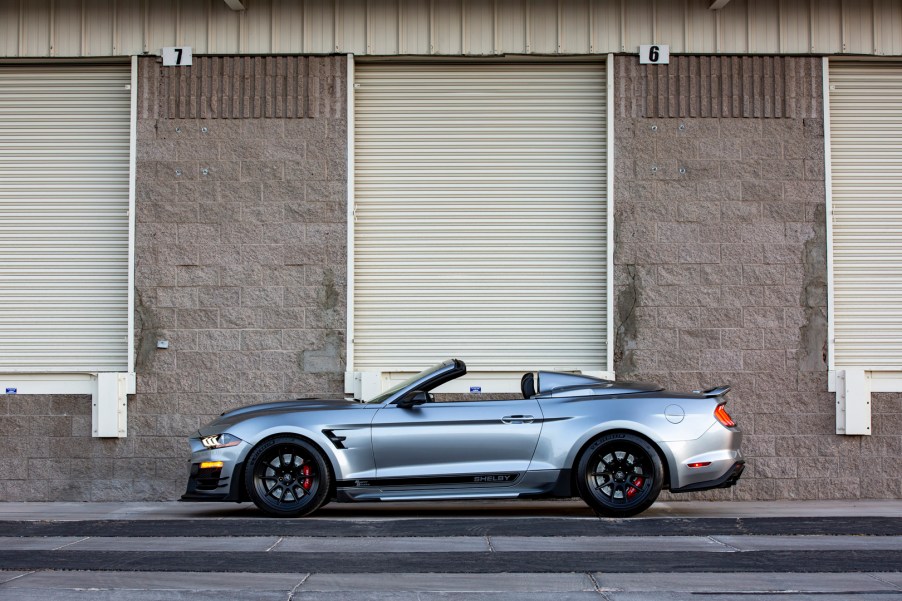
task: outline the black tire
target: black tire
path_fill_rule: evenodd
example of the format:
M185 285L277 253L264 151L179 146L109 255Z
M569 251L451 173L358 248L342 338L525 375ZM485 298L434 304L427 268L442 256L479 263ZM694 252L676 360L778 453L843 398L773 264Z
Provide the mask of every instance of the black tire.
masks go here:
M245 485L250 498L258 508L268 515L279 517L300 517L310 514L323 505L330 489L331 475L327 462L318 449L303 439L292 436L282 436L264 441L250 452L245 473Z
M611 433L600 437L585 449L577 464L577 485L580 496L597 514L607 517L629 517L640 513L652 505L657 498L663 485L664 474L661 460L655 449L645 440L635 435L626 433Z

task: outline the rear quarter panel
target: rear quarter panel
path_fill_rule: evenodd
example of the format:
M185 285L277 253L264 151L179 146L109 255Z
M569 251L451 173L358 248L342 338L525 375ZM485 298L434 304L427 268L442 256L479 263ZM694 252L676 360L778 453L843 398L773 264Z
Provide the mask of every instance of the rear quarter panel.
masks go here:
M672 445L679 449L681 441L695 440L703 435L715 421L713 414L717 402L693 395L663 394L656 393L595 397L539 398L545 421L530 470L562 469L573 468L581 450L589 441L606 432L624 430L639 433L654 442L661 449L672 474L680 458L674 456ZM672 423L665 415L665 408L676 404L686 413L679 423Z

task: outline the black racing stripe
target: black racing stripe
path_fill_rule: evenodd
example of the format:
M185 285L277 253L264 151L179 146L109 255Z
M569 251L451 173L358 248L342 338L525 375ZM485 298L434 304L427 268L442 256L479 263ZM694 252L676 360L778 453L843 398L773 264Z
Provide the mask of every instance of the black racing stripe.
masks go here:
M608 549L597 552L472 552L468 553L450 552L391 553L387 564L385 553L296 553L232 552L203 553L189 552L144 552L65 550L57 551L0 551L0 570L41 570L239 572L272 573L285 571L323 573L382 573L388 564L393 571L407 573L598 572L610 573L685 572L897 572L902 571L902 551L856 551L852 550L820 551L754 551L737 553L685 552L618 552Z
M161 520L11 521L0 521L2 536L180 537L276 536L341 537L494 536L687 536L730 535L839 535L902 536L902 518L868 516L832 518L644 518L622 519L517 517L513 518L433 518L412 516L402 519L369 520L309 518L289 519L246 517L223 518L221 510L207 519ZM236 505L236 512L245 517L248 513ZM353 504L349 504L342 511L353 512Z
M517 481L521 473L503 472L505 473L493 473L457 475L409 477L375 478L363 478L355 480L340 480L335 483L338 488L375 488L390 487L429 486L450 484L507 485L512 484Z

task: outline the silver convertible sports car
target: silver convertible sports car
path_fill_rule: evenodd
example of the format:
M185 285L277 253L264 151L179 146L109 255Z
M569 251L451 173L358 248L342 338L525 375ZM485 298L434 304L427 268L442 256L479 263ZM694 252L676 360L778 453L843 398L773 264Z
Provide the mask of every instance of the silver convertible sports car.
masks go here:
M526 373L522 379L523 399L435 402L431 390L466 373L464 362L453 358L428 369L368 401L307 399L254 405L227 412L192 436L188 486L182 501L253 501L263 512L277 517L307 516L328 501L378 501L558 497L579 496L600 515L622 517L638 514L650 506L664 488L676 493L733 486L743 472L740 431L724 408L727 386L688 394L668 392L654 385L610 381L578 374L551 372Z

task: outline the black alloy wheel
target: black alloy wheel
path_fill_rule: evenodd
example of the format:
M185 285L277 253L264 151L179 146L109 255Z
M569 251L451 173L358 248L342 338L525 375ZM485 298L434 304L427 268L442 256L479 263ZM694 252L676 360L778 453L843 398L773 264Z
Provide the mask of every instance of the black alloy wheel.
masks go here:
M316 448L304 440L293 436L285 436L266 440L252 451L248 460L245 481L250 498L258 508L270 515L282 517L298 517L310 514L324 503L330 484L330 472L325 460Z
M579 492L584 501L600 515L610 517L628 517L642 512L654 503L663 485L663 468L661 460L654 448L645 440L635 435L624 433L616 433L603 436L591 444L580 458L577 475Z

